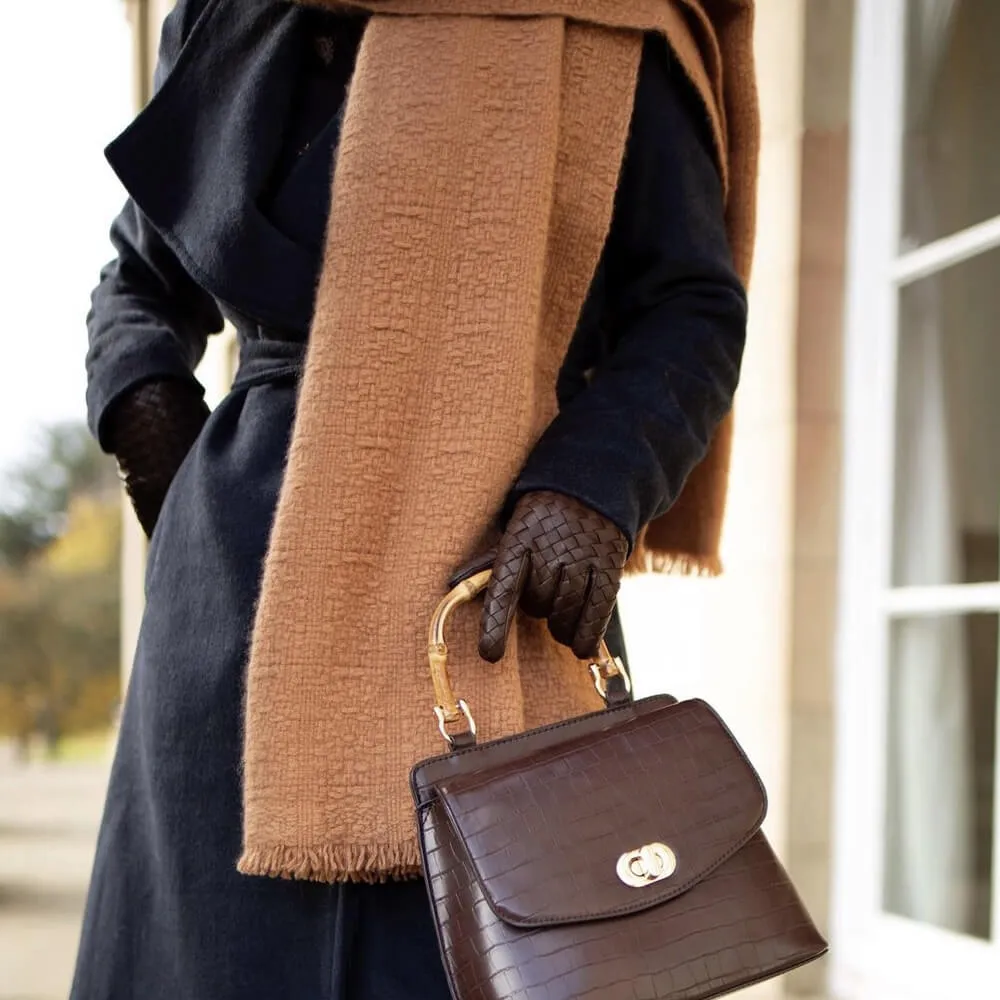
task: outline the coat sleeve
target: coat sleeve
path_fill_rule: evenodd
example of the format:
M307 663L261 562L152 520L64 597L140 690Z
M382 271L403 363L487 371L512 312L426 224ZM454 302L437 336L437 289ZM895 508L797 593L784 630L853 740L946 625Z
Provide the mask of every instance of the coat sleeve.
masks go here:
M117 256L104 267L92 296L87 322L89 347L86 357L88 424L103 448L109 447L103 418L114 400L142 382L163 378L181 378L198 385L193 373L205 350L208 335L222 330L223 320L215 300L196 284L130 198L112 225L110 237ZM164 22L155 80L157 89L168 75L195 20L213 0L181 0Z
M661 38L648 36L642 61L631 128L610 231L598 272L606 298L604 320L611 346L585 386L565 403L532 452L508 499L507 512L525 492L544 488L570 494L611 519L634 543L641 528L672 505L692 469L704 456L716 427L732 405L745 341L747 310L745 291L734 269L724 222L723 194L703 107Z

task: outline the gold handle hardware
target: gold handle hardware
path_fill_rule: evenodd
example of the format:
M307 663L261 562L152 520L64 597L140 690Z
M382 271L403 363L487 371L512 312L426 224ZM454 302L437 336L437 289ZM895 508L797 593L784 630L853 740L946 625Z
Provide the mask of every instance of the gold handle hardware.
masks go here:
M486 587L491 576L491 569L486 569L467 578L451 590L439 603L432 616L429 631L428 656L436 703L433 710L442 736L451 745L459 735L476 735L476 724L468 705L464 700L456 697L452 688L448 668L448 650L444 635L447 620L456 608L475 599ZM606 700L608 681L615 676L620 676L628 692L632 691L630 677L620 658L614 657L602 638L599 653L599 659L589 666L598 693ZM448 728L459 725L465 727L453 732Z

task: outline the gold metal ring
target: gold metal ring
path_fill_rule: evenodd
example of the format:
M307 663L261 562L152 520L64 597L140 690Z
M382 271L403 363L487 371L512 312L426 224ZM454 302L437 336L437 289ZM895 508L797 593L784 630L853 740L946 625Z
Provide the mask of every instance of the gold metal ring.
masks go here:
M448 618L455 609L472 601L485 590L491 576L491 569L486 569L467 578L455 587L440 601L431 618L428 641L428 656L436 703L434 709L440 732L450 745L462 731L450 732L448 727L465 724L464 732L475 738L476 724L468 704L462 699L457 698L452 687L448 670L448 650L444 635ZM596 689L603 699L607 700L607 683L613 676L621 676L628 692L632 690L630 677L621 660L613 656L602 638L599 650L599 658L589 665Z
M601 659L596 662L592 662L589 666L596 690L603 700L607 702L608 688L608 683L613 676L621 676L627 693L631 695L632 687L630 676L621 659L612 655L602 640Z
M451 746L455 741L455 736L447 731L448 720L442 707L435 705L434 712L438 720L439 730L442 736ZM466 731L475 737L477 733L477 729L476 724L467 704L464 699L459 699L457 703L458 708L462 714L468 727Z

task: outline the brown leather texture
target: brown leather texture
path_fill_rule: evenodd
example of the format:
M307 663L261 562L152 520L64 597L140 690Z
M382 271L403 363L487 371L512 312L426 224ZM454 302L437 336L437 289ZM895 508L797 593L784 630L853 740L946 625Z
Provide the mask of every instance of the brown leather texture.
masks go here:
M437 758L413 769L413 789L418 808L425 874L433 902L443 956L456 1000L706 1000L782 973L821 956L827 948L759 827L766 809L762 785L735 740L708 705L661 696ZM676 871L666 879L636 888L620 883L616 873L620 855L656 841L669 845L676 857Z
M479 650L484 659L495 663L501 658L518 608L533 617L548 619L550 631L557 641L572 648L581 659L595 655L613 612L628 551L628 540L621 530L604 516L571 497L552 491L536 491L525 494L517 503L500 540L483 608Z
M599 736L588 736L539 751L517 763L439 783L438 792L453 827L461 837L491 906L503 920L523 927L582 921L646 909L681 894L742 847L760 827L766 811L764 790L753 770L711 709L701 701L688 701L668 713L632 719ZM614 862L627 850L664 841L676 853L677 869L672 877L638 892L618 879ZM644 765L637 773L632 763L639 759ZM674 765L682 757L686 766Z
M109 447L116 457L126 490L145 534L151 536L171 482L208 418L209 410L198 386L179 379L164 379L145 382L116 401L106 416Z

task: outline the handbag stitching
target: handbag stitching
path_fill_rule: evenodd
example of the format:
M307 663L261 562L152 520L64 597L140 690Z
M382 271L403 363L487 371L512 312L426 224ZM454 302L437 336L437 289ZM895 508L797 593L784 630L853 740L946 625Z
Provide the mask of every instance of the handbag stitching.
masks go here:
M588 746L597 745L613 738L617 735L617 729L593 734L593 738L585 737ZM478 789L489 783L494 777L488 772L481 776L479 781L472 781L462 787L462 792ZM688 699L690 700L663 707L678 707L685 704L697 704L706 708L716 721L722 726L722 721L710 706L700 699ZM765 792L755 769L743 753L739 753L739 757L753 776L760 791ZM554 761L577 752L579 746L573 746L560 753L554 753L550 759ZM518 773L531 768L528 764L521 768L517 767L517 762L512 762L510 773ZM728 730L724 730L729 737L734 747L739 750L737 742ZM558 745L554 747L548 747L539 752L557 749ZM637 716L637 720L643 720L645 716ZM448 780L442 778L442 783Z
M579 923L601 918L626 915L663 905L678 897L703 880L742 849L758 833L764 817L764 809L760 811L750 831L740 839L716 861L678 886L674 886L652 899L644 899L609 909L584 911L580 916L557 915L528 918L517 917L506 907L496 902L484 881L455 820L454 814L444 796L439 796L438 801L446 812L447 818L458 831L458 839L486 900L497 917L512 926L527 928L545 925Z
M487 748L511 744L522 741L540 733L553 732L582 721L605 715L613 715L634 707L634 701L618 707L602 709L543 727L501 738L485 744L478 744L434 756L418 763L411 771L411 791L418 804L417 808L423 810L434 801L432 799L425 803L419 801L420 791L418 779L428 767L444 760L453 759L471 753L480 752ZM655 695L643 701L664 701L665 705L679 703L669 695ZM436 786L432 785L428 786L436 793Z
M530 922L512 916L509 910L494 901L484 882L474 861L469 853L468 846L454 818L454 813L434 783L429 786L434 796L426 802L418 804L418 812L423 814L438 801L442 803L448 820L459 833L458 839L487 903L497 917L510 925L525 928L572 923L580 923L601 918L627 915L665 904L678 897L703 880L741 850L759 831L767 812L766 790L759 776L730 729L710 705L702 699L694 698L689 701L704 707L721 726L752 776L761 794L762 805L750 831L710 866L677 887L672 887L668 895L598 911L586 911L579 917L556 916L532 918ZM419 798L416 782L416 773L434 762L482 750L486 747L509 744L524 740L537 733L555 731L579 721L604 714L618 713L633 706L628 704L614 709L607 709L481 745L467 748L438 756L422 763L414 769L411 783L415 797ZM651 696L665 701L669 696ZM426 865L422 835L421 850ZM668 702L665 707L683 702Z
M828 945L824 944L822 948L792 964L779 960L769 963L758 963L755 967L746 969L746 979L740 979L738 985L733 985L735 980L731 981L712 994L706 1000L726 994L737 988L747 988L781 973L789 972L806 965L828 952ZM441 954L446 964L447 974L446 978L453 1000L461 1000L457 993L457 968L450 951L445 946L445 942L441 935L441 926L436 918L433 922ZM428 858L425 845L424 826L422 821L419 840L424 872L429 871ZM436 903L428 882L428 887L432 905ZM423 814L428 810L422 809Z

